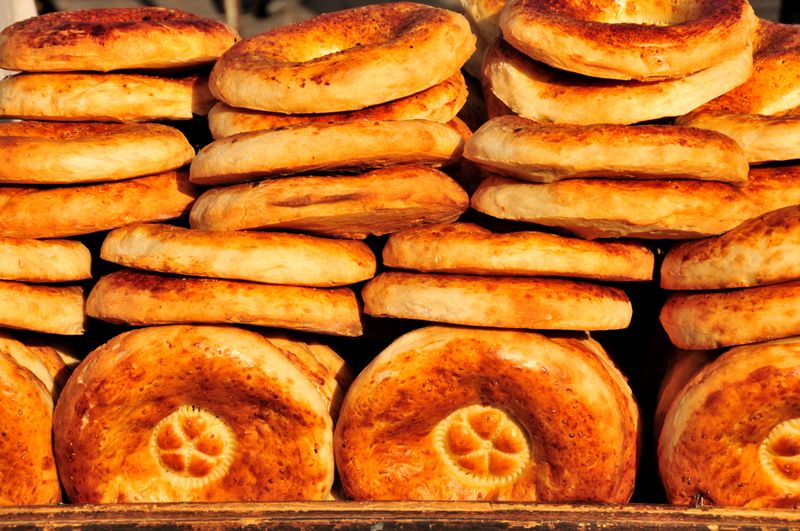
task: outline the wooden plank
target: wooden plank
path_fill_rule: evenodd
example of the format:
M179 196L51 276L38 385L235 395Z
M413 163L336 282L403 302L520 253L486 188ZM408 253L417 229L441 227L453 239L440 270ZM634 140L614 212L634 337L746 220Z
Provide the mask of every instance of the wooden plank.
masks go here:
M800 511L784 510L754 510L704 507L699 508L635 505L594 505L430 502L331 502L277 503L176 504L144 504L93 506L16 507L0 508L0 525L4 529L41 529L56 530L69 529L110 530L133 529L258 529L268 527L288 530L370 528L376 530L432 528L454 530L482 528L487 529L704 529L709 530L746 529L800 529Z

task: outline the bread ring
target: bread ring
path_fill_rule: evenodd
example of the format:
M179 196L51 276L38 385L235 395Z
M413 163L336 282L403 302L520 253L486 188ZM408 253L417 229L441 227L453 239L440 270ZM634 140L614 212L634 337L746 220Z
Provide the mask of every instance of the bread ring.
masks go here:
M187 172L172 171L157 175L110 183L45 189L18 187L0 187L0 235L17 238L54 238L85 234L112 229L129 223L166 220L178 217L187 212L198 192L188 181ZM31 216L31 212L36 212L37 216Z
M800 334L800 323L795 317L800 311L800 280L791 282L725 291L674 293L667 300L660 314L660 320L672 343L681 348L694 350L699 349L708 349L752 343L787 337Z
M0 439L0 451L3 457L0 462L0 505L30 505L53 504L61 502L61 490L56 470L52 444L53 400L40 380L31 372L17 363L14 359L0 348L0 394L3 398L0 402L0 420L3 435Z
M607 123L612 124L628 124L682 115L744 83L752 73L752 48L748 47L733 57L684 78L655 82L618 81L600 80L556 70L532 60L500 39L487 52L484 68L484 73L494 94L517 114L536 121L581 124Z
M467 86L463 75L458 71L448 79L423 91L389 102L349 112L312 114L296 114L290 115L257 111L232 107L220 101L209 111L208 117L209 127L213 137L217 139L240 133L260 130L275 129L295 124L312 122L323 123L344 122L358 120L428 120L443 123L451 121L463 107L467 99Z
M650 125L634 127L608 124L594 125L542 124L516 116L510 115L492 119L475 132L464 148L464 157L489 171L532 182L548 182L570 178L602 177L612 179L638 178L647 179L686 179L719 181L743 184L747 179L749 166L742 150L733 140L719 133L687 127Z
M459 133L449 125L423 120L380 121L361 120L355 121L328 123L303 123L272 130L244 133L215 141L201 149L193 161L190 170L190 180L196 184L215 185L243 182L266 177L287 175L315 171L366 171L370 169L405 164L422 164L439 166L453 163L460 158L464 143Z
M312 383L274 345L256 333L231 327L201 326L150 327L121 334L88 355L63 390L54 416L55 452L67 496L73 503L290 500L327 498L333 481L332 423L322 396Z
M236 32L222 23L178 10L152 7L140 8L94 9L51 13L21 21L5 28L0 35L0 69L34 72L77 71L81 70L104 71L127 69L159 69L192 66L212 62L240 38Z
M365 313L377 317L390 317L477 326L550 330L602 330L623 329L629 325L632 315L631 304L623 290L586 283L557 279L536 279L505 277L488 277L387 272L379 275L367 283L362 291Z
M798 373L800 369L800 339L793 338L734 348L706 366L693 378L677 397L668 411L658 445L659 468L670 502L687 506L700 495L706 503L731 506L796 508L800 506L800 484L797 465L798 425Z
M125 269L102 277L95 285L86 301L86 315L110 322L137 326L182 323L206 323L247 324L347 336L361 336L362 330L360 310L353 291L343 288L331 289L270 285L231 280L166 276Z
M257 228L294 229L336 237L363 239L369 234L382 235L426 224L455 221L469 206L469 198L462 188L448 176L437 170L422 166L398 166L370 172L359 176L291 177L209 190L200 197L193 208L190 217L192 227L204 230L233 230Z
M190 120L194 114L206 115L215 102L208 90L206 77L191 76L178 79L162 77L127 74L60 73L56 74L20 74L0 80L0 117L36 120L118 122L168 120Z
M800 279L800 204L772 212L746 222L727 233L714 238L681 243L670 249L664 258L661 269L661 288L673 290L720 289L749 287Z
M681 2L656 2L649 0L637 0L621 3L614 0L605 0L586 3L564 0L509 0L501 13L499 22L505 40L530 57L556 68L599 78L649 80L680 78L711 67L735 56L752 44L758 21L748 0L692 0Z
M194 156L194 150L182 133L176 129L158 124L120 124L41 122L0 122L0 152L2 156L0 167L0 183L31 184L70 184L113 181L174 170L189 163Z
M417 330L398 338L360 374L348 392L335 431L335 449L338 468L346 494L356 499L598 501L622 503L629 499L633 489L637 451L638 411L628 385L598 343L588 338L547 337L536 333L433 326Z
M83 289L79 287L56 287L26 284L15 282L0 281L0 326L10 328L64 335L80 335L84 333L85 318Z
M756 204L761 214L781 209L785 207L800 204L800 165L784 165L768 167L757 167L751 168L747 184L741 188L742 192Z
M518 276L555 276L589 278L607 280L651 280L654 264L653 252L641 244L629 242L592 242L534 231L503 233L494 233L477 225L466 223L451 223L413 229L391 234L383 250L383 262L385 266L426 272Z
M83 280L91 278L91 255L89 249L80 242L65 240L50 240L44 241L25 239L0 237L0 280L11 280L36 283L41 282L65 282Z
M280 27L237 43L218 60L210 76L210 89L217 98L235 107L286 113L311 113L350 111L395 100L424 90L452 76L467 60L474 50L475 39L464 16L449 11L406 1L362 7L321 15L297 24Z
M371 278L375 273L376 261L372 251L362 242L328 239L299 234L268 232L218 232L191 230L169 225L143 224L122 227L109 233L103 243L100 255L103 259L133 268L176 274L244 280L274 284L328 287L352 284Z
M762 210L742 191L726 183L685 180L643 180L570 179L546 184L536 184L498 177L488 177L479 187L472 197L472 207L493 217L523 221L564 228L584 238L633 237L651 239L687 239L721 234L760 214Z

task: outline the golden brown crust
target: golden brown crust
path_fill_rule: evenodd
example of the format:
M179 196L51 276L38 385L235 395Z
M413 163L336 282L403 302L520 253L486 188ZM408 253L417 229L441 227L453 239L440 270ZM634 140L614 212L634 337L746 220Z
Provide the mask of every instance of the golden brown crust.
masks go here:
M468 92L464 77L460 71L442 82L420 92L395 100L354 111L335 113L303 114L291 114L271 113L232 107L220 101L208 112L209 126L212 136L216 139L250 131L274 129L300 123L330 123L360 120L407 120L418 119L446 123L453 119L466 103Z
M250 181L261 178L309 172L347 171L364 172L370 169L405 164L433 165L438 166L451 164L460 158L464 143L459 133L448 125L425 120L376 121L360 120L346 122L297 124L273 130L244 133L217 140L200 150L191 165L190 178L195 184L216 185Z
M596 501L626 502L632 494L636 464L638 412L630 390L599 344L588 338L549 337L534 333L434 326L417 330L398 338L359 375L347 395L336 429L335 446L338 468L346 493L356 499Z
M189 183L187 172L173 171L158 175L111 183L45 189L17 187L0 187L0 234L16 238L53 238L91 233L115 228L129 223L164 220L175 218L187 212L197 194L197 190Z
M376 261L372 251L362 242L328 239L299 234L269 232L221 231L217 232L186 229L168 225L142 224L122 227L109 233L104 240L100 254L101 258L132 268L175 274L244 280L274 284L332 287L352 284L371 278L375 273Z
M680 393L667 414L658 447L659 467L669 500L674 504L688 505L699 495L705 502L725 506L770 507L799 507L800 503L795 449L798 443L797 403L800 339L793 338L734 348L703 368Z
M205 230L234 230L255 228L296 229L329 236L362 239L370 234L381 235L427 224L454 221L468 208L469 198L458 184L440 171L422 166L400 166L374 171L358 176L292 177L209 190L200 197L193 208L190 217L192 227Z
M622 290L586 283L557 279L528 279L509 277L487 277L386 272L379 275L367 283L362 292L365 313L378 317L392 317L477 326L550 330L598 330L623 329L629 325L632 314L630 301Z
M672 248L665 256L661 269L661 288L675 290L718 289L749 287L800 279L800 204L772 212L746 222L727 233L714 238L682 243Z
M181 323L225 323L258 325L344 336L358 336L362 333L360 312L354 293L346 288L330 289L272 285L216 279L165 276L131 270L122 270L102 277L95 285L86 301L86 313L93 317L115 323L126 323L136 326Z
M590 179L571 179L545 184L526 183L499 177L491 177L482 182L472 198L472 206L477 210L498 218L525 221L565 228L585 238L630 237L653 239L685 239L721 234L762 212L745 193L726 183L685 180L653 180L645 181Z
M660 313L660 321L674 345L685 349L708 349L766 341L800 334L800 324L795 316L800 312L800 280L778 284L733 290L692 293L676 293L670 296Z
M164 8L149 7L145 8L126 8L94 9L51 13L12 24L0 32L0 67L10 70L43 72L74 71L82 70L103 71L126 69L155 69L187 67L212 62L240 38L235 31L222 23L182 11Z
M570 0L509 0L501 13L499 23L505 40L530 57L556 68L598 78L649 80L680 78L713 66L736 55L752 44L758 21L748 0L692 0L681 2L617 2L613 0L599 0L589 3Z
M499 38L487 53L484 70L491 91L518 115L537 121L582 124L604 123L615 124L628 124L685 114L746 81L752 71L752 48L748 47L732 58L684 78L655 82L615 81L590 78L557 70L532 60Z
M593 242L533 231L505 233L495 233L471 223L452 223L407 230L391 235L383 250L383 264L390 267L428 272L517 276L557 276L589 278L607 280L652 280L654 262L653 254L645 245L629 242Z
M89 354L65 387L55 413L55 451L67 496L74 503L197 501L239 501L325 499L333 483L332 423L323 400L316 388L276 347L256 333L231 327L201 326L150 327L124 333Z
M751 168L747 184L740 190L755 203L759 210L759 214L770 212L789 206L800 204L800 165L784 165L780 166Z
M714 360L718 356L718 351L710 350L687 350L675 349L668 361L668 366L659 390L656 409L654 415L654 427L655 441L659 438L668 409L691 379L706 365Z
M464 157L492 172L532 182L548 182L569 178L601 177L611 179L639 178L644 179L687 179L721 181L742 184L747 180L749 166L742 150L733 140L719 133L690 127L647 125L633 127L608 124L594 125L542 124L516 116L509 115L492 119L476 131L464 149Z
M0 474L4 481L0 482L0 505L29 505L54 504L61 501L61 490L56 470L52 444L53 401L42 383L27 369L18 364L14 359L0 348L0 421L3 435L0 439Z
M83 280L91 278L91 255L89 249L80 242L64 240L53 240L43 241L27 239L0 237L0 280L11 280L36 283L41 282L65 282Z
M0 326L62 335L83 335L85 322L83 289L79 287L58 287L31 285L15 282L0 281Z
M362 7L321 15L297 24L280 27L236 44L218 60L211 74L210 89L217 98L233 106L282 113L308 113L349 111L387 102L424 90L452 76L473 53L475 39L465 18L454 12L413 3L397 2Z
M113 181L172 170L188 164L194 156L194 150L182 133L174 128L158 124L123 124L44 122L0 122L0 183L23 184L68 184Z
M69 370L54 348L49 348L41 344L40 345L23 343L5 332L0 331L0 351L10 356L22 367L30 371L42 384L55 402L67 378Z
M216 101L208 91L207 78L193 76L178 79L130 74L58 73L54 74L19 74L0 81L0 117L36 120L120 122L166 120L190 120L194 114L205 115Z

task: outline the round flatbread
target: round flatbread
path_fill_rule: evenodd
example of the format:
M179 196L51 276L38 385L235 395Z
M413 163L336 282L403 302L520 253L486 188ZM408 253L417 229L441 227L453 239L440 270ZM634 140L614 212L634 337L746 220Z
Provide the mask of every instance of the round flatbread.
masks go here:
M95 9L55 12L21 21L6 27L0 34L0 68L29 72L90 71L106 71L126 69L159 69L188 67L212 62L240 38L235 31L222 23L179 10L156 7Z
M759 214L775 211L786 207L800 204L800 165L779 165L781 166L758 167L751 168L747 184L740 189L759 209Z
M359 336L362 332L360 311L354 293L346 288L330 289L271 285L229 280L166 276L129 270L122 270L100 278L89 295L86 305L86 312L89 316L115 323L125 323L137 326L180 323L220 323L247 324L283 328L335 335Z
M371 250L362 242L321 238L307 235L271 232L223 231L216 232L186 229L169 225L143 224L118 228L107 235L101 249L100 258L133 268L175 274L244 280L274 284L324 287L343 286L372 278L376 268L376 260Z
M534 231L503 233L494 233L477 225L466 223L451 223L413 229L391 234L383 250L383 264L390 267L428 272L517 276L552 276L575 277L622 281L652 280L654 257L649 248L637 243L592 242Z
M40 240L0 237L0 280L10 280L35 283L44 282L48 283L77 281L91 278L91 255L89 249L80 242L65 240Z
M0 125L0 183L19 184L71 184L114 181L173 170L188 164L194 156L194 150L182 133L174 128L158 124L124 124L45 122L7 122Z
M31 285L16 282L0 281L0 326L11 328L63 335L80 335L84 333L85 322L83 289L79 287L58 287Z
M405 164L421 164L438 166L451 164L460 158L464 143L460 134L448 125L425 120L405 120L393 121L362 120L342 122L297 124L278 129L245 133L218 140L201 149L191 166L190 178L195 184L216 185L249 181L261 178L317 171L325 172L338 171L364 172L370 169Z
M591 284L558 279L528 279L509 277L487 277L386 272L369 281L362 291L365 313L377 317L391 317L476 326L552 330L605 330L626 328L630 323L632 312L630 301L622 290Z
M362 239L371 234L382 235L426 224L454 221L468 208L469 197L457 183L440 171L425 166L399 166L374 171L357 176L291 177L209 190L200 197L193 208L190 217L191 227L203 230L233 230L257 228L294 229L335 237Z
M472 198L472 208L498 218L524 221L564 228L584 238L631 237L653 239L685 239L721 234L758 215L760 210L743 191L725 183L684 180L652 180L646 181L591 179L572 179L543 184L527 183L499 177L491 177L482 182Z
M171 171L163 174L111 183L54 188L0 187L0 235L17 238L54 238L85 234L112 229L130 223L173 219L186 213L192 204L198 192L188 181L188 172Z

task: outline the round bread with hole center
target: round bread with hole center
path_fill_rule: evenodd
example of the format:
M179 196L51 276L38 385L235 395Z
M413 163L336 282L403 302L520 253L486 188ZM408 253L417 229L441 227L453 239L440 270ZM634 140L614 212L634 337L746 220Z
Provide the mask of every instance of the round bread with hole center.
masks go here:
M800 419L797 414L800 403L800 338L792 338L734 348L707 365L695 375L677 396L668 411L658 444L659 470L670 502L679 505L696 504L698 496L707 504L756 508L771 507L787 509L800 507L800 480L797 463L800 440Z
M34 72L84 71L106 71L126 69L157 69L180 68L211 63L240 38L232 28L214 20L173 9L153 7L149 8L126 8L92 9L49 13L9 25L0 34L0 67L10 70Z
M244 324L273 327L343 336L360 336L362 332L360 308L352 291L346 288L328 289L265 284L218 279L168 276L123 269L103 277L95 284L86 302L87 315L113 323L140 326L183 323Z
M41 122L0 122L0 151L3 157L0 167L0 183L19 184L72 184L114 181L173 170L188 164L194 158L194 150L182 133L174 128L158 124L117 124L95 123Z
M348 171L361 172L376 168L407 164L422 164L436 166L451 164L460 158L464 143L460 134L453 128L445 124L424 120L379 121L360 120L346 122L297 124L278 129L245 133L217 140L200 150L191 165L190 178L195 184L216 185L249 181L261 178L315 171Z
M653 254L646 246L631 242L593 242L534 231L495 233L472 223L451 223L413 229L393 234L388 239L382 254L383 264L389 267L430 272L484 275L572 277L622 281L651 280L654 264Z
M744 83L752 72L752 47L746 47L732 57L700 71L682 78L648 82L603 80L558 70L531 59L499 38L486 54L484 73L491 91L516 114L536 121L579 124L628 124L682 115Z
M0 281L0 326L10 328L62 335L83 335L85 325L83 288L77 286L59 287L36 285L6 281Z
M433 326L413 331L392 342L358 377L347 394L335 431L336 464L346 493L356 500L409 500L584 501L626 502L633 490L637 456L638 411L629 386L598 343L586 337L547 336L527 332Z
M687 127L648 125L634 127L610 124L596 125L542 124L516 116L509 115L495 118L484 124L468 141L464 150L464 157L479 165L488 171L532 182L551 182L556 180L572 178L601 177L611 179L686 179L719 181L742 185L747 179L749 166L742 150L733 140L721 134L706 130Z
M447 79L460 69L474 51L475 39L465 18L451 11L407 2L398 2L361 7L320 15L300 23L279 27L236 44L219 59L211 73L210 88L215 97L233 106L282 113L310 113L351 111L398 99L429 88Z
M590 283L558 279L498 277L387 272L379 275L367 283L362 291L365 313L377 317L389 317L476 326L549 330L602 330L623 329L629 325L632 314L631 304L624 292L616 288L595 285Z
M167 220L179 217L189 210L197 194L197 190L188 180L188 172L171 171L162 174L116 182L68 187L46 188L14 187L0 187L0 236L19 238L54 238L86 234L116 228L130 223Z
M232 107L220 101L208 112L209 127L213 137L217 139L245 132L274 129L301 123L323 123L346 122L360 120L427 120L442 123L446 123L454 119L466 102L468 90L463 74L459 71L451 77L440 83L422 91L399 99L353 111L334 113L302 114L288 114L272 113Z
M711 67L735 56L752 44L758 21L748 0L687 0L680 2L662 2L650 0L631 0L624 2L600 0L589 3L570 0L509 0L501 13L499 22L505 40L528 56L556 68L598 78L649 80L680 78Z
M55 452L67 496L74 503L101 503L194 501L317 500L328 498L333 480L332 423L324 400L310 380L266 339L256 333L231 327L207 326L170 326L139 329L117 336L88 355L64 389L54 416Z
M80 242L68 240L38 240L23 238L0 237L0 280L10 280L33 283L45 283L66 282L91 279L91 255L89 249Z
M325 287L342 286L370 279L375 273L376 261L372 251L362 242L329 239L300 234L246 231L205 231L158 224L141 224L122 227L109 233L103 243L100 255L103 259L133 268L175 274L244 280L274 284Z

